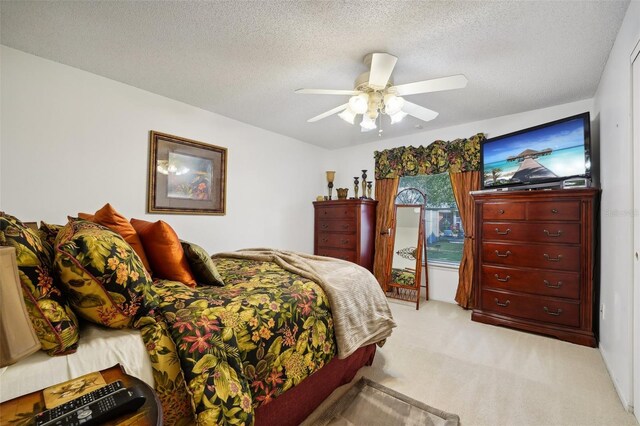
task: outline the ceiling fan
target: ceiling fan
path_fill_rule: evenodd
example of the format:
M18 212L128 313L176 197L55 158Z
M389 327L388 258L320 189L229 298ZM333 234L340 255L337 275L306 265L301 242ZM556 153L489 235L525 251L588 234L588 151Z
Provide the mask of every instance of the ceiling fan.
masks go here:
M394 86L391 76L398 58L387 53L369 53L364 58L364 63L370 68L370 72L364 72L357 77L353 90L309 89L296 89L295 93L306 94L319 94L351 96L348 102L307 120L309 122L315 122L335 114L350 124L354 124L357 115L362 114L360 125L363 132L370 131L376 129L376 121L383 114L390 116L391 124L399 123L405 116L410 115L424 121L430 121L437 117L439 113L405 100L402 96L456 89L465 87L468 81L463 74Z

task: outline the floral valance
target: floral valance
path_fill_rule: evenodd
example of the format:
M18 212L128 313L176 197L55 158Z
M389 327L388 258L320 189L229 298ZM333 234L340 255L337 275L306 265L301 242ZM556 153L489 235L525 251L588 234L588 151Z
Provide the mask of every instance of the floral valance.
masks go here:
M438 140L425 147L421 146L417 147L410 146L406 147L399 147L381 151L375 151L375 179L387 179L405 176L414 176L420 174L437 174L447 172L455 173L480 170L480 145L485 138L484 133L479 133L467 139L458 139L449 142Z

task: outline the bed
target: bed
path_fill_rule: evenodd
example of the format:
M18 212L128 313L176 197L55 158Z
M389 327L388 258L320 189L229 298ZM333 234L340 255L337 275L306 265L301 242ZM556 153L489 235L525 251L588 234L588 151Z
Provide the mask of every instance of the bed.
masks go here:
M298 424L337 387L350 381L358 369L373 362L376 343L383 343L395 325L387 305L371 310L372 301L382 293L373 277L363 269L348 262L284 252L254 250L246 253L228 253L215 257L214 261L226 285L222 287L204 287L190 288L178 282L157 279L148 289L135 324L136 330L112 330L83 322L78 352L56 358L39 353L0 371L0 398L4 400L119 363L131 374L154 386L163 405L165 424L272 424Z

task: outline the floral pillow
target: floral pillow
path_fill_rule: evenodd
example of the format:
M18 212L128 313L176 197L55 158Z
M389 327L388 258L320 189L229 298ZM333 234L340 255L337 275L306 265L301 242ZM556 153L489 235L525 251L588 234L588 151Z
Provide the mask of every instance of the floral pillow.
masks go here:
M143 294L151 283L151 279L139 256L121 236L103 226L89 221L72 219L59 233L56 240L55 268L68 295L68 300L79 315L93 322L113 328L129 327L142 302Z
M41 220L38 232L41 240L46 242L53 248L55 248L55 239L57 236L58 232L62 229L64 225L49 224ZM53 256L52 259L53 262Z
M52 274L52 266L53 252L51 246L47 242L42 240L38 232L29 228L16 218L0 212L0 245L15 247L17 263L25 302L30 318L43 349L50 355L60 355L75 352L79 336L79 325L77 319L61 291L54 283L54 278Z

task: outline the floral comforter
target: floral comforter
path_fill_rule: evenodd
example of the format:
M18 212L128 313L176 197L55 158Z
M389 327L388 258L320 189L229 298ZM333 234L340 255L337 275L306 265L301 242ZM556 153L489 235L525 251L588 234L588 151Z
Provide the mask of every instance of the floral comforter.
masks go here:
M225 281L226 287L200 287L193 289L176 282L157 280L149 291L144 313L136 320L152 361L157 392L163 405L165 425L193 424L195 418L199 424L253 424L253 409L269 402L319 369L336 355L332 315L326 295L319 285L281 268L275 263L222 258L213 260Z

